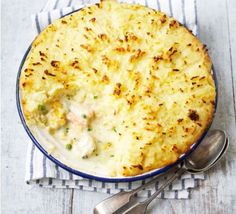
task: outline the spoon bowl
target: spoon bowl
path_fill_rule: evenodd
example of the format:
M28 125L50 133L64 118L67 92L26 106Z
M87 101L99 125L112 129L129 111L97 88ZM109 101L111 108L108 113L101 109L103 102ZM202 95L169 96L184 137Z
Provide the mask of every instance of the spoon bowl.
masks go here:
M226 138L226 140L224 148L223 148L221 153L220 153L218 157L215 161L214 163L212 160L212 164L209 165L209 166L202 169L201 170L193 169L188 168L187 170L189 173L193 173L193 174L201 172L206 171L211 168L218 163L219 160L223 157L226 152L228 148L229 144L228 138Z
M220 130L211 130L204 139L203 141L195 150L184 162L184 167L190 171L196 171L194 172L204 171L210 167L208 166L212 166L212 164L216 162L221 155L221 154L225 149L225 145L228 145L226 135L224 131Z

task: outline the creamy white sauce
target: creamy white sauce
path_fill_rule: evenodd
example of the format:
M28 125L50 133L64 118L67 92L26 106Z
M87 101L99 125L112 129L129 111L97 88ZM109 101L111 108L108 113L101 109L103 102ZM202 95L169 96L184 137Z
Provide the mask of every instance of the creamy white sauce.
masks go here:
M40 129L37 127L32 127L32 130L37 140L39 141L43 148L45 148L50 155L57 159L64 164L74 169L79 170L86 173L94 174L102 176L111 176L111 172L108 169L108 162L110 161L103 160L97 156L93 156L87 159L85 159L81 158L77 151L72 151L74 150L69 151L65 149L65 142L62 141L49 134L46 130L42 129Z
M114 138L114 133L112 137L110 128L107 130L101 127L98 115L96 117L96 108L88 107L82 104L75 100L63 100L62 102L65 108L68 109L67 118L68 121L67 126L68 131L65 136L65 129L64 127L60 129L56 130L54 134L50 134L46 128L40 128L35 126L31 128L36 138L44 148L46 148L47 152L60 161L64 164L75 169L88 173L103 176L113 176L115 169L115 158L113 154L113 148L109 148L105 153L104 148L109 145L109 141ZM66 144L72 144L72 149L70 150L66 149Z

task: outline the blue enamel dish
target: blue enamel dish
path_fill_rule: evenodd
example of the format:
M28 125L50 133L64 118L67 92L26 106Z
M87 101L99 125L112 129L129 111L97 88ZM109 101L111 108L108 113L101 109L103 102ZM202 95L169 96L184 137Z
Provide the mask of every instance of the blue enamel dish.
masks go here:
M98 181L107 182L129 182L133 181L142 180L165 172L171 168L175 166L181 162L185 159L195 150L207 133L211 125L211 122L208 127L201 136L190 148L187 152L181 155L177 161L173 163L162 168L156 169L145 173L140 175L127 177L103 177L91 174L86 173L78 170L76 170L66 165L48 153L38 141L33 134L27 124L24 117L21 105L20 94L20 89L19 85L21 72L23 65L31 48L31 46L30 46L25 53L20 65L17 76L16 85L16 103L18 112L22 123L25 130L32 141L39 150L49 159L57 165L62 168L72 173L85 178L89 179L93 179ZM216 90L216 97L215 104L214 113L215 114L217 106L218 96L218 87L216 75L214 69L215 68L212 68L213 76L215 84ZM65 16L72 14L70 13ZM77 11L79 10L72 12L73 13Z

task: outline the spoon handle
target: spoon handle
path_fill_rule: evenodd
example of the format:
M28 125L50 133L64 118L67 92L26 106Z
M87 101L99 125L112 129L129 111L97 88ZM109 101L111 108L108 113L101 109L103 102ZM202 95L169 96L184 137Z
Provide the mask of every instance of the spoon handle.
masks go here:
M166 187L182 174L186 171L186 170L187 169L182 167L178 169L160 188L160 189L150 196L149 198L142 202L140 202L134 205L124 212L124 214L144 214L146 211L147 207L151 201L157 197Z
M114 195L104 200L95 206L94 210L94 214L105 214L118 213L122 213L122 211L125 206L129 206L133 196L138 192L145 188L153 183L154 183L164 174L159 174L161 175L158 175L146 183L135 189L128 192L121 192Z

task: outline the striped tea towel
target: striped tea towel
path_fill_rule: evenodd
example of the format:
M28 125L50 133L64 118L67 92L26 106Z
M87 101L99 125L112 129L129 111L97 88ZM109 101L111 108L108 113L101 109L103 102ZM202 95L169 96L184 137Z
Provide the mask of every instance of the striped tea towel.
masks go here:
M29 143L27 155L26 170L26 180L28 184L36 184L42 187L61 188L75 188L92 191L114 194L124 190L130 190L138 187L148 181L149 179L134 182L124 183L112 183L100 182L93 180L89 180L72 174L64 170L56 165L48 159L31 143ZM195 35L197 32L197 21L196 4L195 0L127 0L128 3L137 3L145 5L155 9L161 10L169 15L174 17L189 28ZM94 0L49 0L46 5L42 10L42 11L32 16L33 25L36 35L40 33L44 28L54 20L59 18L66 14L82 7L85 5L98 2ZM197 186L200 180L204 180L204 174L199 174L195 175L187 173L180 177L177 181L170 185L160 196L161 198L180 199L186 199L190 197L189 189ZM167 174L166 177L162 177L159 181L143 191L138 196L148 197L168 178Z

